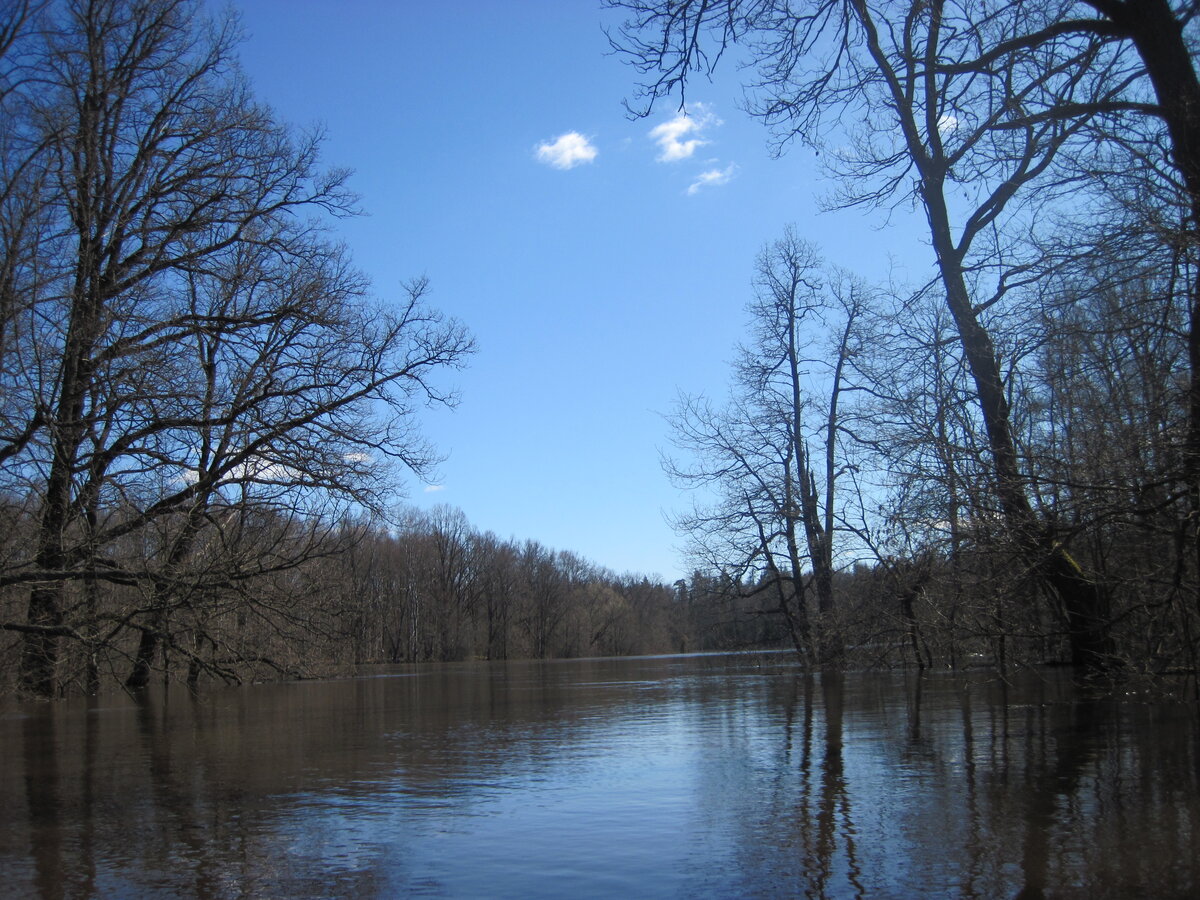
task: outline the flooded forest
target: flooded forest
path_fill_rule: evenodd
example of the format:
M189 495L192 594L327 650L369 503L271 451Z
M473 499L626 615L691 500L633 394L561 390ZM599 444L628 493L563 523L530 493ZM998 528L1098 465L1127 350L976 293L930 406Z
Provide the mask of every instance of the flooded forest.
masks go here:
M688 551L688 577L667 583L652 573L616 573L570 549L479 530L454 506L418 511L402 504L401 485L432 476L441 455L420 432L425 409L455 406L454 375L476 352L469 325L439 311L420 277L389 298L376 297L338 236L337 221L359 210L346 173L322 159L322 135L278 120L239 69L237 21L189 0L14 0L0 9L0 691L46 698L167 682L232 683L329 675L363 664L523 659L790 648L804 670L1070 666L1088 677L1194 691L1200 655L1200 105L1195 4L1168 0L944 2L609 0L610 41L630 80L613 88L635 117L682 104L692 82L742 61L748 111L779 153L817 151L831 175L830 208L862 208L881 225L898 209L916 212L930 264L909 283L872 283L820 254L800 222L772 236L746 265L745 330L736 340L727 397L682 392L666 416L665 476L691 494L672 521Z

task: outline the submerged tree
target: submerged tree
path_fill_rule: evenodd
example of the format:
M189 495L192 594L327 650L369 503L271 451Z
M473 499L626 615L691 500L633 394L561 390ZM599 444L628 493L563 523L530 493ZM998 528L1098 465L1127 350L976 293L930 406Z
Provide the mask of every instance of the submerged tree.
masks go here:
M172 608L196 602L195 573L187 568L207 532L229 549L251 509L302 519L322 516L326 502L378 507L389 460L423 471L433 458L412 432L414 403L446 401L428 379L437 369L461 364L471 345L462 328L426 309L420 285L397 308L371 308L363 279L324 233L318 217L354 211L344 172L318 168L319 134L295 134L252 98L233 56L238 34L232 17L204 23L194 0L61 0L34 14L10 5L0 33L18 35L5 45L0 80L7 92L0 197L9 210L0 263L4 300L0 464L6 492L33 498L36 520L31 557L10 562L2 583L30 585L26 621L4 624L23 633L22 682L31 691L49 695L55 688L59 638L68 637L92 647L112 646L132 631L140 635L129 683L143 684L157 645L175 639L168 622ZM69 591L73 584L150 588L145 600L99 612L94 600L77 607ZM253 571L295 564L273 555L282 545L269 540L258 563L202 568L227 591ZM156 533L142 564L121 555L120 542ZM316 543L291 541L288 556Z
M846 463L841 418L857 327L868 300L866 288L855 280L827 270L815 249L789 228L783 237L767 247L759 257L754 281L755 299L748 307L753 340L738 353L731 402L719 408L702 398L683 397L671 421L676 445L688 455L683 461L667 460L667 471L683 486L710 488L718 500L677 519L676 528L690 536L708 565L741 578L750 573L757 593L770 593L788 625L798 651L827 665L837 659L837 638L826 626L834 607L835 540L839 525L837 485ZM811 591L826 627L814 629L807 598ZM833 347L821 346L819 338L832 333Z
M836 133L831 165L840 186L835 205L895 205L912 199L924 210L946 306L952 316L988 443L992 485L1008 535L1030 571L1060 599L1074 663L1100 667L1112 656L1106 594L1068 550L1053 510L1034 508L1031 472L1020 452L993 320L1046 266L1035 238L1053 202L1090 186L1086 156L1112 147L1096 137L1120 132L1121 116L1146 111L1142 63L1125 49L1117 29L1095 20L1080 21L1075 2L975 4L819 0L797 4L766 0L720 3L631 0L612 4L633 12L615 43L650 80L644 87L643 115L654 102L684 88L694 73L710 71L735 43L745 48L759 77L750 85L751 109L774 129L780 147L796 137L819 145L827 130ZM1112 4L1133 15L1131 4Z

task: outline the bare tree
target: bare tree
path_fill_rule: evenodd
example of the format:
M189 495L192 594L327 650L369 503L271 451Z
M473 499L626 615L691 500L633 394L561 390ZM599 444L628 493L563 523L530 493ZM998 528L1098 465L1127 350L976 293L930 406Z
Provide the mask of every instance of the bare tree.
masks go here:
M354 211L343 172L318 169L319 134L298 135L280 124L250 97L233 55L238 33L233 18L204 24L193 0L65 0L47 5L20 53L3 57L21 114L14 129L32 149L5 176L12 206L24 201L30 226L5 238L0 272L5 284L4 405L0 453L7 488L36 497L38 524L33 557L3 574L4 582L31 584L26 621L4 624L25 634L21 680L30 691L53 692L60 637L107 642L129 627L142 634L131 683L143 683L155 646L172 635L165 623L186 564L204 531L226 529L250 505L305 517L333 499L372 506L381 498L388 459L422 470L432 459L414 435L411 415L417 403L447 401L428 378L434 369L460 364L471 343L459 325L443 321L421 303L422 284L397 308L372 307L344 252L324 236L317 217ZM105 624L66 613L67 587L73 583L135 585L155 583L148 602ZM104 549L154 523L169 523L151 570L129 570Z
M485 644L484 655L486 659L507 659L509 655L509 643L514 607L518 590L518 566L519 550L510 542L501 542L494 533L490 532L477 536L474 540L482 617L485 630L484 638Z
M755 591L772 591L777 609L787 620L797 648L807 657L814 652L822 664L833 662L839 654L836 637L826 631L813 651L813 628L806 596L811 588L816 598L816 612L826 620L834 608L835 536L839 526L837 486L843 466L841 418L858 324L867 304L867 292L860 282L827 270L815 249L789 228L783 237L769 245L759 257L754 280L755 298L748 308L752 341L740 351L735 367L733 397L728 406L717 408L704 399L683 397L671 421L676 445L688 455L681 461L666 460L668 474L687 487L712 488L718 500L677 519L676 527L696 541L707 564L720 571L755 572ZM820 345L818 335L832 335L832 347Z
M1074 27L1070 2L1039 4L1007 3L986 8L950 2L868 4L860 0L829 0L794 4L765 0L721 3L614 2L633 14L615 42L650 79L639 111L683 86L694 72L709 70L734 43L746 47L759 76L751 87L751 110L774 128L780 146L797 137L819 145L826 129L838 130L839 149L829 157L840 188L836 205L894 205L913 199L924 210L946 304L952 316L988 439L993 482L1007 530L1030 568L1061 598L1075 663L1098 667L1111 655L1104 594L1067 551L1056 529L1035 511L1014 433L1004 376L988 318L1039 271L1036 247L1024 240L1049 205L1066 190L1082 184L1062 162L1066 147L1081 155L1103 119L1145 106L1130 94L1143 74L1106 28Z
M525 642L523 651L532 658L550 658L561 654L570 642L570 637L564 634L576 598L576 591L591 578L590 565L574 553L550 549L533 540L527 540L520 546L521 600L514 622Z
M1182 224L1183 240L1192 256L1200 242L1200 79L1195 62L1197 5L1189 0L1083 0L1082 6L1095 13L1095 20L1084 16L1064 24L1083 34L1100 34L1116 38L1132 48L1140 62L1151 91L1134 109L1165 127L1170 159L1178 180L1186 212ZM1183 462L1194 511L1200 510L1200 268L1194 260L1187 292L1189 296L1188 358L1190 377L1188 397L1188 427ZM1110 142L1126 141L1126 134L1114 129L1103 136ZM1196 550L1200 561L1200 527L1193 532ZM1158 136L1152 133L1147 142L1153 146ZM1140 153L1139 161L1147 159L1147 153Z

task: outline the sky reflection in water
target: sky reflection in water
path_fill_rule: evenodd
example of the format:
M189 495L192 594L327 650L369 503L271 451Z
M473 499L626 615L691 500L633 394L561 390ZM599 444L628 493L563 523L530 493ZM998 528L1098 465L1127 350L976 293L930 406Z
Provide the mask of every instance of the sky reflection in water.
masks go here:
M408 896L573 897L815 896L820 897L1184 897L1200 890L1200 745L1194 706L1083 698L1059 677L1028 675L1007 687L982 676L887 674L805 679L786 656L724 656L422 667L394 676L157 696L138 706L123 698L7 708L0 716L0 798L8 815L0 827L0 877L18 896L65 897Z

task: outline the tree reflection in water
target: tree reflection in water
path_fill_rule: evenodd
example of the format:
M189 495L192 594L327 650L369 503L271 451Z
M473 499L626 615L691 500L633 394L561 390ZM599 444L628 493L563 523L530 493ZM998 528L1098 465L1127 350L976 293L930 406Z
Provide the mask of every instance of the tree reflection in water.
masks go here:
M265 686L192 695L182 691L5 708L0 714L0 879L7 894L35 897L397 896L418 893L495 897L714 896L903 897L1187 897L1200 887L1200 817L1196 709L1184 704L1090 697L1056 676L1036 675L1012 683L913 673L805 676L785 657L728 656L423 667L338 682Z

